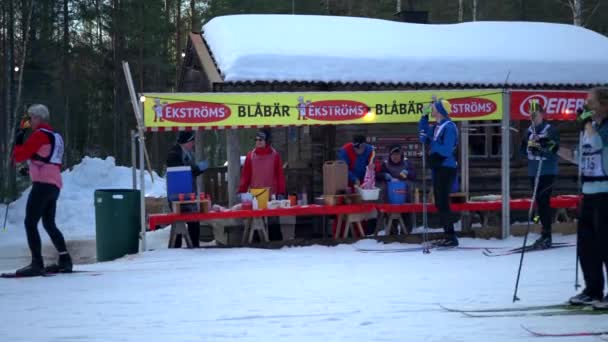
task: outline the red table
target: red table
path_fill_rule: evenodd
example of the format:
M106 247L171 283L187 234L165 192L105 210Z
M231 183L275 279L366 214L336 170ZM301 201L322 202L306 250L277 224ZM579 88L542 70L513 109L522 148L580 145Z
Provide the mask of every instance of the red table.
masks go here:
M221 212L195 213L181 213L153 214L149 215L148 222L150 230L155 230L157 225L172 225L172 230L170 244L176 234L186 233L184 222L191 222L222 219L245 219L245 231L243 235L243 243L247 238L248 233L250 242L253 236L253 231L257 230L263 239L268 240L266 217L294 216L317 216L336 215L339 223L344 220L348 223L356 224L361 214L369 213L375 210L375 204L354 204L350 205L333 206L315 205L302 206L286 208L251 210L241 210Z
M179 221L186 222L211 220L222 219L236 219L270 217L285 216L314 216L337 215L342 215L364 213L369 213L375 209L375 204L355 204L353 205L329 206L317 205L313 205L285 208L270 209L250 210L243 210L220 212L196 213L184 213L178 214L174 213L160 214L151 214L148 219L150 230L155 230L156 226L161 225L168 225Z
M405 213L423 213L423 203L411 203L398 205L390 204L377 204L376 208L383 223L386 215L388 223L389 228L395 220L403 224L400 214ZM487 202L471 202L451 204L451 210L455 212L493 211L502 211L502 201L489 201ZM578 205L580 198L578 195L562 195L560 196L552 197L550 203L552 208L559 209L575 209ZM531 199L515 199L510 201L510 210L526 210L530 209ZM429 213L437 213L437 208L432 204L428 204L427 209Z

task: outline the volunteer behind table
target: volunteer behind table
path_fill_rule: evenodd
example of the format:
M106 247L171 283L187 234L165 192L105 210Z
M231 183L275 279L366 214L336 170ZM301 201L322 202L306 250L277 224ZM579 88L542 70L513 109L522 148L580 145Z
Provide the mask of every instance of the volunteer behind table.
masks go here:
M383 161L378 167L376 175L376 179L381 190L385 195L385 201L388 202L388 182L395 182L399 181L406 182L408 197L406 200L412 201L413 191L413 183L416 179L415 169L414 169L412 164L404 157L402 149L399 144L394 144L388 147L389 154L388 159ZM407 214L402 214L403 221L408 222L406 218ZM411 231L411 224L410 227L403 227Z
M193 182L192 187L196 193L196 177L202 174L208 167L208 161L195 162L193 154L195 133L191 131L181 131L178 136L177 142L169 151L167 157L167 167L188 166L192 167L191 168ZM187 224L190 237L195 248L200 246L200 222L188 222ZM188 207L184 205L182 208L182 212L191 212L196 210L194 206ZM175 247L180 249L182 240L181 235L177 235ZM170 207L171 205L171 199L169 199Z
M374 155L372 146L366 143L366 137L361 135L355 135L352 142L345 144L338 152L338 158L344 161L348 166L348 181L350 186L357 186L363 183L367 166L372 162L373 155Z
M379 169L376 174L376 180L378 181L386 187L386 183L393 181L415 181L416 177L415 170L409 161L404 156L400 144L394 144L389 147L389 155L388 159L382 162Z
M255 140L255 148L247 154L242 170L240 184L238 191L240 193L246 193L251 188L270 188L271 195L284 195L286 192L286 183L282 165L283 163L279 153L271 146L271 136L269 130L263 129L257 132Z
M270 188L270 194L284 196L286 193L286 183L283 168L283 163L279 153L271 146L272 141L270 131L266 129L261 129L256 133L255 142L255 148L247 154L242 171L240 185L238 191L240 193L246 193L249 189L258 188ZM269 218L268 233L270 240L282 240L282 235L278 218L273 217Z
M355 135L351 143L345 144L338 152L338 158L346 163L348 167L348 184L352 187L361 185L363 182L367 168L373 161L374 155L375 155L373 147L366 143L366 137L362 135ZM363 222L363 224L366 235L371 234L375 229L377 222L375 218L376 214L374 211L370 216L375 217ZM337 226L335 223L333 228L335 236ZM359 237L357 230L355 230L357 237ZM345 229L345 227L340 227L340 230Z

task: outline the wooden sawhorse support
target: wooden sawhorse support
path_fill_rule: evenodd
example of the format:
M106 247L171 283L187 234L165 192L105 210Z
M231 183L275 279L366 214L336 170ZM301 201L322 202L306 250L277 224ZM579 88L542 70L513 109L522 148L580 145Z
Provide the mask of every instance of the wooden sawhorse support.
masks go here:
M338 239L341 228L344 221L345 223L344 230L342 233L342 238L346 239L350 230L351 236L355 237L355 228L357 229L361 237L364 237L365 235L361 222L367 219L368 213L356 213L354 214L337 215L337 221L336 232L333 239Z
M169 241L168 248L175 248L176 243L178 234L180 235L185 239L187 248L193 248L193 244L188 231L187 226L185 222L176 222L170 226L171 228Z
M402 213L380 213L379 218L380 216L381 225L377 224L374 232L374 236L378 236L380 229L384 229L385 233L388 237L391 233L394 222L398 222L397 234L406 234L407 232L405 224L402 217Z
M242 241L242 245L246 243L251 244L253 240L254 232L257 231L259 235L262 242L269 242L268 232L267 217L256 217L254 218L249 218L245 220L245 224Z

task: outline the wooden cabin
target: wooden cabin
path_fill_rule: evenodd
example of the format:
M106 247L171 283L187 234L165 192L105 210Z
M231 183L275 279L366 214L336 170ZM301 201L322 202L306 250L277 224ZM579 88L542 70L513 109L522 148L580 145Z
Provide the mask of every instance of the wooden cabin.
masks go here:
M475 82L469 80L434 83L413 78L399 82L387 82L385 75L378 75L378 83L368 79L343 82L322 80L273 79L252 77L235 80L222 70L212 43L208 42L205 33L193 32L189 34L185 57L181 66L178 92L290 92L375 91L457 89L487 89L494 88L560 90L586 90L593 86L604 85L608 82L608 76L599 81L593 77L603 77L587 70L581 73L581 78L570 82L557 80L547 73L540 73L537 82L514 80ZM368 124L364 125L312 126L279 128L273 128L273 144L287 163L286 172L289 192L307 190L310 198L322 194L322 166L324 161L335 159L337 150L355 134L363 134L378 148L379 154L384 153L387 145L394 141L402 141L407 150L416 148L417 124ZM491 127L488 121L482 122L471 121L469 131L470 195L501 194L501 141L505 138L501 135L500 124ZM527 160L518 153L522 135L528 127L528 122L512 121L511 144L511 194L513 198L530 196L531 191L530 182L527 176ZM571 194L577 192L577 167L562 160L560 164L560 172L553 194ZM261 45L266 38L263 34L274 35L272 29L261 29L247 21L248 28L256 33L231 41L231 37L250 33L238 28L223 38L220 46L215 37L215 47L242 43L241 39L257 39ZM563 145L575 145L578 138L578 127L574 121L554 122L559 129ZM205 25L204 30L223 25L223 30L229 30L236 20L273 20L279 16L230 16L230 22L214 22L217 18ZM595 34L588 30L577 28L589 32L564 32L569 35L561 48L573 50L572 40L578 33L582 36ZM222 178L214 174L208 184L221 188ZM421 159L413 153L407 157L414 162L421 175ZM570 64L560 65L555 74L580 63L573 59ZM601 36L592 38L601 40L602 49L608 49L608 38ZM370 26L376 25L376 19L352 18L358 20L370 20ZM289 16L286 20L301 20L296 16ZM539 49L543 49L545 42L539 42ZM511 23L512 27L528 24ZM276 30L281 31L286 26L277 26ZM527 48L528 43L522 42L523 46ZM542 30L553 28L543 26ZM334 37L341 33L331 33ZM471 65L472 73L476 69ZM248 151L242 150L242 156ZM331 24L326 28L331 31ZM401 23L395 25L412 25ZM518 35L511 31L511 35Z

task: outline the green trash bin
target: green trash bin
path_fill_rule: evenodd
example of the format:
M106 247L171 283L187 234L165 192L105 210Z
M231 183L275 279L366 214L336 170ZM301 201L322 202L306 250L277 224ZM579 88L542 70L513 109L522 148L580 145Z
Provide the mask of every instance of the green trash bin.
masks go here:
M96 238L97 260L101 262L113 260L121 257L127 254L134 254L138 252L139 244L140 222L140 191L129 189L99 189L94 192L95 215L96 227Z

